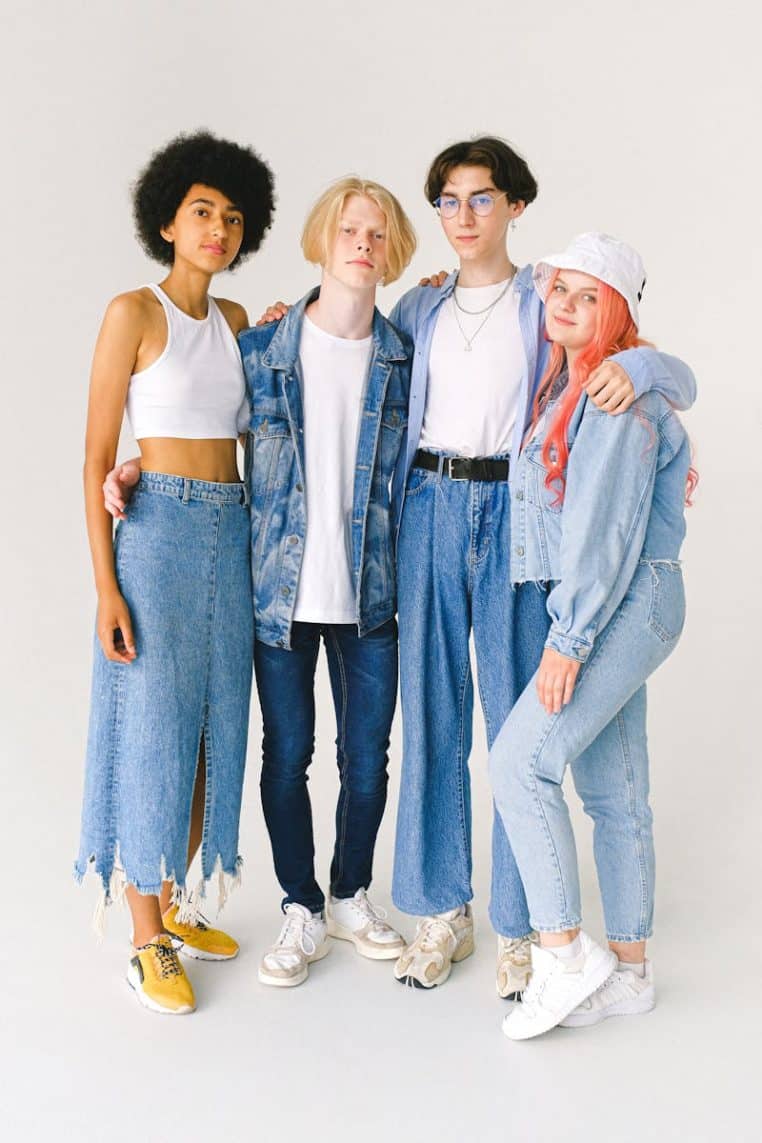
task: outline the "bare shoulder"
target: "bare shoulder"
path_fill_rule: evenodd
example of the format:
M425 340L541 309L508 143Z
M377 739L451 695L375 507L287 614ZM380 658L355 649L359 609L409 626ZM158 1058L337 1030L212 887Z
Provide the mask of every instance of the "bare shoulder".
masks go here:
M221 298L214 299L235 336L242 330L248 328L250 323L245 308L240 304L232 300Z
M153 292L146 287L125 292L114 297L107 306L104 318L105 325L140 334L156 319L157 311L161 313L161 307Z

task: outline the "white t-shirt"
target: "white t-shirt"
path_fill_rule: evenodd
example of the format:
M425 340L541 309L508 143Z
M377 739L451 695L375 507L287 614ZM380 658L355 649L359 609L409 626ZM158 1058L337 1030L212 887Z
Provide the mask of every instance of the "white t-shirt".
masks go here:
M352 567L352 547L351 534L354 484L359 431L373 337L356 340L335 337L320 329L305 315L302 328L299 355L303 383L302 396L304 419L306 498L306 537L293 618L301 622L356 623L356 596Z
M519 292L512 284L492 311L481 329L475 333L487 313L471 314L456 310L454 296L449 297L440 309L432 339L426 401L420 443L421 448L468 456L492 456L510 451L512 432L516 419L522 373L525 367L525 352L519 322ZM468 311L484 310L506 288L505 281L485 287L456 287L457 301ZM465 339L457 320L468 338L473 338L471 350L467 351Z

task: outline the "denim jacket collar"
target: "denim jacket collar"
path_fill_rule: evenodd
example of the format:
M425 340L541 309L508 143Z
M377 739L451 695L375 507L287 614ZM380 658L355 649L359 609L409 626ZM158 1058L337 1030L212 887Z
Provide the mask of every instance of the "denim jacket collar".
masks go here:
M263 357L263 364L268 368L291 371L298 358L301 333L306 307L319 296L320 288L315 287L289 309L288 313L281 321ZM393 362L405 361L409 356L396 332L374 306L372 329L375 357L384 361Z

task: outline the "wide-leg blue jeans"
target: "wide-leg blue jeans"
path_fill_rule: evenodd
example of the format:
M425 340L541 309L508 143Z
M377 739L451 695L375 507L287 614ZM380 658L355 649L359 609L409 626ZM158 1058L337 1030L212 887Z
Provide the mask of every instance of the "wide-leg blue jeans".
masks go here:
M545 590L531 583L512 590L509 571L510 539L510 496L507 482L454 481L445 475L414 468L409 474L398 544L398 591L400 638L400 675L404 742L392 896L398 908L413 915L446 911L472 898L471 800L468 762L472 740L473 687L468 640L473 632L480 695L490 745L538 664L549 625ZM496 931L507 936L524 936L530 929L526 900L509 839L499 816L495 813L492 836L492 881L490 915Z

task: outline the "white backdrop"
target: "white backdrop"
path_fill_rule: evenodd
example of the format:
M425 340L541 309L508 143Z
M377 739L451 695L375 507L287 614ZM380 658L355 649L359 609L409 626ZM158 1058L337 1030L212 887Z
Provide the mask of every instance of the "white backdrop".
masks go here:
M5 1120L33 1139L205 1138L211 1129L237 1139L418 1139L550 1139L561 1129L573 1139L753 1138L748 1099L752 1003L757 1004L759 766L751 741L758 702L760 373L751 333L758 328L758 71L759 16L753 3L549 1L540 6L497 3L292 3L280 6L145 0L97 5L42 1L3 14L3 202L6 299L2 307L4 536L2 564L2 831L5 919L0 981ZM278 897L258 801L259 713L253 712L242 843L246 881L224 916L245 947L238 962L196 976L203 1004L192 1020L163 1022L137 1009L124 988L126 917L113 915L104 947L93 947L88 929L95 884L77 890L69 878L77 841L94 604L82 511L81 468L89 359L102 312L112 294L158 278L131 233L129 184L153 150L179 131L202 127L255 146L276 171L276 222L260 254L214 289L244 303L253 319L274 298L296 299L317 277L301 258L297 239L307 207L327 182L349 171L385 182L400 197L419 231L420 248L410 272L380 298L385 311L423 273L453 263L422 189L428 162L443 145L477 133L500 133L525 154L541 188L512 238L513 261L531 261L586 229L607 229L640 249L650 275L642 308L643 334L690 362L699 378L700 400L687 419L702 480L684 548L690 615L682 643L651 686L651 739L659 869L656 956L662 1002L653 1016L516 1047L501 1037L493 981L493 940L487 922L489 803L481 723L473 757L478 952L435 997L412 995L393 985L387 967L366 964L339 947L294 994L273 996L256 984L257 955L278 931ZM336 783L330 693L321 674L318 751L312 781L321 871L327 871ZM388 902L399 751L399 726L393 742L391 799L380 839L374 892ZM590 928L601 932L586 827L580 826Z

